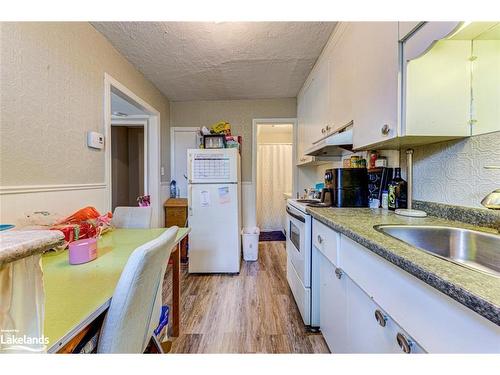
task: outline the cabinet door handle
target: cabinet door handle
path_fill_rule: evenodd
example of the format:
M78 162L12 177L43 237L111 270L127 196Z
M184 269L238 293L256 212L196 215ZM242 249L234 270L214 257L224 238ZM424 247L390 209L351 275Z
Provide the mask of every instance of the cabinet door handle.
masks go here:
M326 133L326 129L324 128L321 129L322 134L325 134Z
M323 238L319 235L318 234L317 239L319 244L322 244L323 242Z
M335 270L335 274L338 279L342 279L341 278L343 274L343 272L341 268L336 268Z
M384 124L381 129L381 134L385 136L389 134L390 130L390 128L388 124Z
M412 352L411 351L413 345L413 341L407 337L403 334L402 333L398 333L396 337L396 340L398 344L404 353L408 354Z
M380 326L385 327L387 322L387 315L386 315L378 309L377 309L374 314L375 318Z

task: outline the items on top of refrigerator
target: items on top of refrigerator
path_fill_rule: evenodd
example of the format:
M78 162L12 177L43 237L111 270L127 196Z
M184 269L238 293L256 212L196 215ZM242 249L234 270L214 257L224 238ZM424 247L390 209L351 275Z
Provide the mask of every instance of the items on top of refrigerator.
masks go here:
M211 134L218 134L231 135L231 124L226 121L221 121L217 123L216 123L211 126L211 131L210 129Z
M204 135L203 138L203 147L206 149L210 149L225 148L226 146L225 134L211 134L209 135Z
M238 148L240 151L241 153L241 146L242 138L241 136L227 135L225 136L226 144L226 148Z

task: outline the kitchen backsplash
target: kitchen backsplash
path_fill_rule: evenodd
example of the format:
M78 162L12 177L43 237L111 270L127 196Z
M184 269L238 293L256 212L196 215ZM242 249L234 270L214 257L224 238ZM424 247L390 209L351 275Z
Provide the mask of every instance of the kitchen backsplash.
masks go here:
M487 169L483 167L493 165L500 166L500 132L496 132L460 140L438 143L419 147L415 147L414 158L414 199L471 207L482 207L480 203L483 197L492 191L500 187L500 169ZM406 154L402 149L401 154L401 165L406 166Z

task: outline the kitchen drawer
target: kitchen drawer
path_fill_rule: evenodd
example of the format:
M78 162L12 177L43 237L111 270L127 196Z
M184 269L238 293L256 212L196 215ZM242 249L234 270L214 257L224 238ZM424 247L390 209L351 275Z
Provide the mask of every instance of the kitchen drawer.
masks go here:
M338 252L340 240L340 234L334 230L328 227L322 223L314 219L312 227L312 242L315 247L332 263L337 266L338 264Z
M426 351L406 332L379 306L355 283L345 274L341 278L346 278L347 292L347 303L349 352L356 353L423 353Z
M347 237L342 235L340 240L341 248L339 256L339 262L343 271L368 295L390 315L394 320L401 327L418 342L430 353L500 353L500 327L459 303Z

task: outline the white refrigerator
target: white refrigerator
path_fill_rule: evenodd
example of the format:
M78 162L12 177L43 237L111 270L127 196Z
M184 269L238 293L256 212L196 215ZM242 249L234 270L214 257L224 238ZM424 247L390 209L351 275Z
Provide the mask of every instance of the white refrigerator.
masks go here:
M189 149L187 153L188 189L188 220L191 231L189 235L189 273L238 273L240 269L241 247L241 215L240 156L237 149Z

